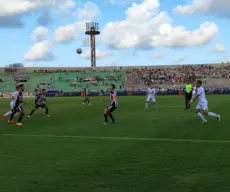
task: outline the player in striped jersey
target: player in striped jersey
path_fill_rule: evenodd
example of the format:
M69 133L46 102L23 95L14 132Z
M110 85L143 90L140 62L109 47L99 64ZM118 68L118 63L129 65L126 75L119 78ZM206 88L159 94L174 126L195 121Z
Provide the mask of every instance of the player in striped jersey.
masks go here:
M110 99L109 97L110 104L104 111L104 117L105 121L104 124L108 124L108 115L111 119L113 124L117 123L116 122L116 121L113 116L112 113L112 112L116 110L118 106L117 97L117 95L115 91L114 92L115 88L115 85L113 84L111 84L109 89L110 93ZM104 101L106 101L105 99Z
M15 124L18 126L23 126L23 124L21 123L24 116L24 110L21 104L23 103L26 104L23 100L23 96L24 86L22 83L20 86L19 84L19 89L16 101L15 100L14 108L11 115L9 120L8 123L8 124L12 124L13 122L13 117L14 117L16 113L20 113L20 115L17 123Z
M42 91L39 85L37 85L37 86L34 91L35 91L35 106L37 102L37 98L38 96L41 92Z
M16 86L16 91L13 93L11 102L10 103L10 108L12 109L5 114L3 115L2 116L3 121L4 120L6 116L7 117L11 116L12 113L14 108L15 102L17 98L19 91L18 93L19 89L19 86ZM18 113L15 114L15 115L16 116Z
M49 117L48 113L49 111L49 110L46 104L46 90L44 89L42 89L42 92L37 95L37 101L34 108L30 113L28 117L29 119L35 111L39 108L45 109L45 117Z
M89 90L88 85L87 85L84 91L85 91L85 99L83 103L83 105L85 105L87 101L88 105L91 105L89 97Z

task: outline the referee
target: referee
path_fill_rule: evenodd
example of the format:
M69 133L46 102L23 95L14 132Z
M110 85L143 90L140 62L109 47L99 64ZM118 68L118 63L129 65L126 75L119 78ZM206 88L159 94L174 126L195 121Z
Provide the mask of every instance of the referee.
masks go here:
M185 90L185 110L190 110L190 105L188 104L192 98L192 91L193 87L191 83L190 84L190 80L188 80L186 81Z

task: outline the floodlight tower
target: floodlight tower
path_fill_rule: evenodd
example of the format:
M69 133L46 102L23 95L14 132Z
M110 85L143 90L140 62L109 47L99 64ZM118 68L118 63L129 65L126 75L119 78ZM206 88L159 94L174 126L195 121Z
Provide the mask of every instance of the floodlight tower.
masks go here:
M91 66L94 71L96 67L96 47L95 36L100 34L99 27L98 23L96 22L87 22L86 25L86 30L85 34L88 35L90 35L91 49Z

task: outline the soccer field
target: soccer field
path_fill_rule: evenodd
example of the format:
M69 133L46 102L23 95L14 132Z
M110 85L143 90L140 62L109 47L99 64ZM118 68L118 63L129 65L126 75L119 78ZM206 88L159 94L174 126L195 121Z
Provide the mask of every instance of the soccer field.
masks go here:
M195 104L192 111L184 111L184 96L167 96L157 97L159 109L156 113L153 109L143 112L145 97L119 97L119 107L114 114L118 124L103 125L103 109L108 104L102 102L103 97L92 97L92 106L81 105L84 98L48 98L51 118L45 118L43 110L36 111L30 120L26 117L33 106L33 99L24 100L29 103L24 106L26 114L23 128L7 124L7 120L0 122L0 192L102 192L188 192L192 191L201 192L230 192L230 129L229 120L230 96L226 95L218 96L208 96L210 111L222 114L222 121L218 123L217 119L208 117L208 124L201 124L194 112ZM0 113L9 111L9 99L0 99Z

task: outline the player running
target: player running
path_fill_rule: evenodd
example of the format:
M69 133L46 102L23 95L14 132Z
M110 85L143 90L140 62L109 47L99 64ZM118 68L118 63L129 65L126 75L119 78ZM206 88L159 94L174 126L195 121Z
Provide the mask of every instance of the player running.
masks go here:
M148 110L148 105L149 101L152 101L154 106L154 108L155 112L157 108L156 107L156 101L155 97L156 91L154 87L152 87L148 89L147 92L146 98L145 109L144 108L145 111Z
M208 109L208 102L205 95L205 90L202 86L202 81L197 81L196 85L197 89L196 95L194 97L189 103L189 104L193 103L197 98L198 100L198 104L196 108L196 112L199 118L201 118L202 122L203 123L207 123L207 121L203 115L202 116L201 110L203 111L206 116L216 117L220 122L221 120L221 115L218 115L212 112L209 112Z
M34 108L29 115L28 118L31 118L32 114L39 108L45 109L45 117L49 117L49 116L48 114L49 110L46 104L46 96L45 98L46 94L46 89L42 89L42 92L37 95L37 101Z
M20 113L20 115L17 123L15 124L18 126L23 126L23 124L21 122L24 116L24 110L21 105L22 103L27 104L23 101L23 97L24 85L22 84L18 86L20 87L19 88L17 98L15 102L14 108L11 115L9 120L8 122L9 124L13 124L13 117L14 117L16 113Z
M197 92L197 90L196 86L197 85L193 86L192 95L192 100L194 98Z
M108 124L108 115L111 119L113 124L117 123L116 122L116 121L113 116L112 113L112 112L116 110L118 105L117 99L117 95L115 91L114 92L115 88L115 85L113 84L111 84L109 89L110 93L110 99L102 100L104 101L108 101L108 100L110 101L110 105L104 110L104 117L105 121L104 124Z
M40 93L41 93L41 89L39 85L37 85L37 86L34 91L35 91L35 106L37 102L37 98Z
M90 105L91 105L89 97L89 90L88 85L87 85L84 91L85 91L85 99L83 103L83 105L85 105L87 101L89 106Z
M5 114L3 115L2 116L3 121L5 118L6 117L12 116L11 115L14 108L15 102L17 98L19 91L18 93L19 89L19 86L16 86L16 91L13 93L11 102L10 103L10 108L12 109ZM16 116L18 113L15 114L15 115Z

